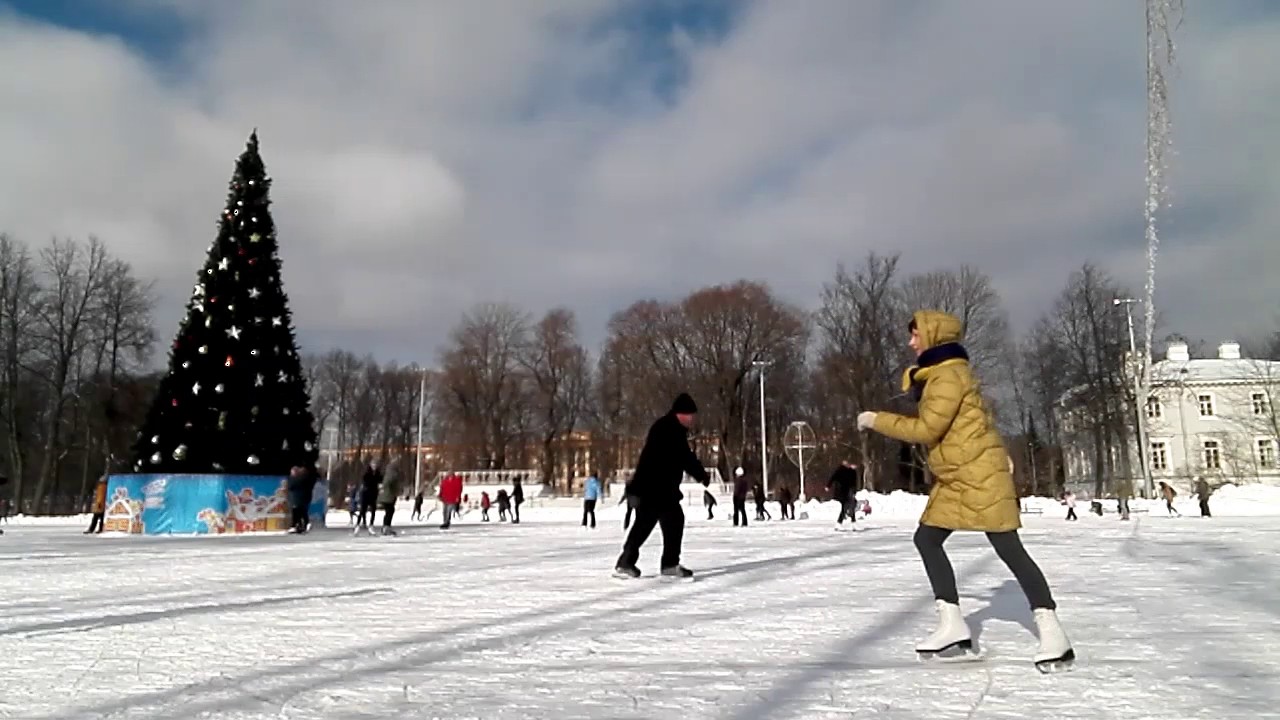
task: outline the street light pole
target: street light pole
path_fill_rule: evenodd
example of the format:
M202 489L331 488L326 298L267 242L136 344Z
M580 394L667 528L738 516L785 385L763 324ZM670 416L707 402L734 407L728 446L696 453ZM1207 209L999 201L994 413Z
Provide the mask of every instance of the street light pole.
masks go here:
M1143 396L1142 369L1146 365L1145 359L1139 359L1137 353L1132 307L1138 300L1131 298L1117 298L1112 302L1116 306L1124 305L1126 312L1129 344L1130 346L1135 397L1136 425L1139 447L1139 459L1144 481L1144 496L1149 498L1154 496L1154 484L1149 462L1149 447L1146 428L1146 412L1147 398Z
M421 493L423 428L426 385L426 370L422 369L420 376L420 384L418 408L415 471L415 497Z
M760 430L761 446L762 480L763 491L767 497L769 488L767 450L766 418L765 411L765 368L771 363L760 360L753 360L752 365L759 370L760 406Z

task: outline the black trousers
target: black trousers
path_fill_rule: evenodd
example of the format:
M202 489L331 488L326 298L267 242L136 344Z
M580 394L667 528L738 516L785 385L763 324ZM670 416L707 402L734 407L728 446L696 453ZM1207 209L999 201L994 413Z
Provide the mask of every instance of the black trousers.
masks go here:
M987 537L997 554L1014 575L1027 598L1032 609L1057 609L1047 582L1042 572L1026 551L1016 530L1004 532L987 532ZM936 599L958 605L958 592L953 568L942 546L951 534L951 530L920 524L914 536L914 542L924 563L926 572Z
M841 500L841 509L837 521L837 525L842 525L847 517L851 522L856 523L856 499L851 495Z
M1202 517L1210 517L1211 515L1207 498L1199 500L1199 505L1200 513Z
M1078 520L1074 507L1069 507L1068 512L1066 518L1068 520Z
M741 526L746 527L748 523L747 521L746 498L734 498L733 503L733 520L734 526L739 526L739 518L741 521Z
M617 562L618 567L634 567L639 559L640 548L649 537L656 526L660 527L663 539L663 549L660 566L665 569L679 565L685 520L683 511L678 501L663 503L641 502L635 510L635 520L625 541L623 550Z
M392 520L395 512L395 502L394 500L390 502L382 503L382 508L384 513L383 526L385 528L390 528L392 524ZM371 512L371 522L373 518Z
M596 522L595 511L597 500L595 499L584 500L582 526L588 526L588 517L590 521L590 527L592 528L596 527Z
M520 523L520 506L523 501L517 501L513 503L511 515L511 523Z
M626 530L629 528L635 511L633 503L629 502L627 504L627 509L624 516L624 520L623 529Z
M359 522L360 526L372 525L376 518L376 495L371 496L362 496L360 505ZM368 519L366 523L366 512Z
M104 522L105 512L95 512L92 516L90 526L85 532L87 534L91 534L102 531Z

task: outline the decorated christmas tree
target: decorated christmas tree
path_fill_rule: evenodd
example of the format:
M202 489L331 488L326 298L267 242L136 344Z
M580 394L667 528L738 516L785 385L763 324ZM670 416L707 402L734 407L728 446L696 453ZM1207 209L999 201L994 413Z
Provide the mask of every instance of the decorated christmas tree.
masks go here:
M171 350L169 365L134 447L133 470L138 473L187 474L287 475L292 466L313 463L317 456L317 438L282 281L275 228L269 208L270 179L261 160L256 130L238 159L216 241L211 244Z

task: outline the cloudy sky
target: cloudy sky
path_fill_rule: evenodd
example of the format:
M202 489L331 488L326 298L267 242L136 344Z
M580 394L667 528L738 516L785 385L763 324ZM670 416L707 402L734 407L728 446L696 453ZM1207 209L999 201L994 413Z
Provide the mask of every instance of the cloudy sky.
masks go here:
M0 229L37 245L53 234L80 237L95 233L159 285L159 333L169 339L215 227L235 158L255 125L272 175L288 291L305 350L342 346L401 361L430 360L462 310L481 300L511 301L537 313L559 303L577 310L587 339L599 340L609 315L640 297L666 298L742 277L765 280L791 301L811 307L838 262L854 263L869 251L900 252L910 272L972 262L992 274L1020 329L1047 307L1072 268L1091 258L1136 288L1142 283L1145 113L1143 7L1137 0L952 0L217 0L0 0ZM1174 212L1165 228L1157 301L1170 329L1215 342L1277 324L1280 284L1280 4L1265 0L1188 0L1174 87Z

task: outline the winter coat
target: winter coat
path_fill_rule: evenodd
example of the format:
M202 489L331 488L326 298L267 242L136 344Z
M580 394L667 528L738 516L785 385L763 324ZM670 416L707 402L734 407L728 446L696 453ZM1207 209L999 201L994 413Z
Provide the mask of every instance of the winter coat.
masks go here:
M642 502L667 503L678 503L684 497L679 488L686 472L705 486L710 484L710 477L690 447L688 441L688 430L672 412L658 419L650 428L626 491L629 496L634 496Z
M512 500L517 505L524 503L524 493L522 484L518 479L514 484L511 496Z
M967 354L961 345L962 323L952 315L935 311L918 311L913 315L923 350L916 365L904 374L903 386L918 399L918 418L887 412L877 413L873 429L899 441L927 446L929 465L936 478L920 523L945 529L999 532L1020 528L1020 512L1007 451L982 396L980 386L969 365Z
M481 509L488 510L491 506L491 502L490 497L487 492L482 492L480 503Z
M506 490L504 489L498 491L496 500L500 510L504 510L509 509L511 503L510 498Z
M750 484L745 476L735 477L733 484L733 499L744 503L750 491Z
M105 477L98 481L95 487L92 505L92 513L104 513L106 508L107 484L108 484Z
M842 464L835 470L828 483L828 488L834 499L845 501L853 494L857 485L857 471L853 468Z
M372 502L377 495L379 488L383 481L383 473L371 467L365 472L362 478L360 492L362 500L366 498Z
M399 480L394 474L384 480L377 495L377 503L382 504L394 504L397 500L399 493Z
M587 479L584 490L584 500L599 500L602 490L600 480L593 475Z
M1207 481L1202 478L1195 483L1195 491L1198 497L1202 501L1207 500L1212 493Z
M447 505L456 505L461 502L463 486L462 477L457 474L450 474L443 479L440 484L439 495L439 500Z

